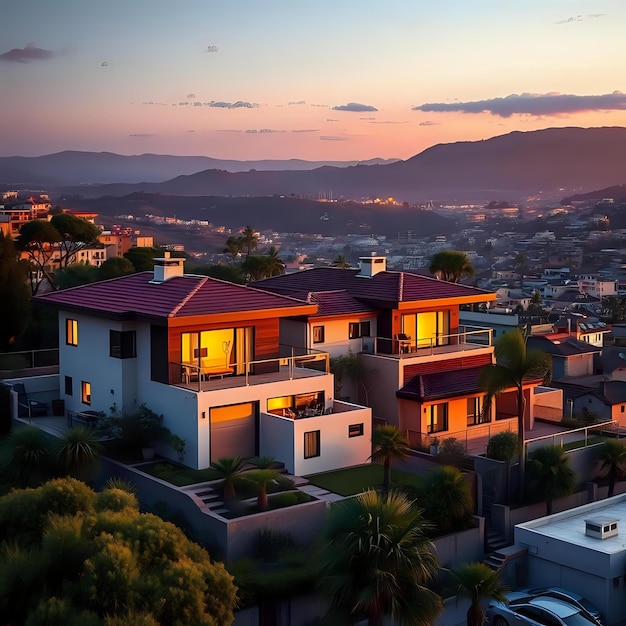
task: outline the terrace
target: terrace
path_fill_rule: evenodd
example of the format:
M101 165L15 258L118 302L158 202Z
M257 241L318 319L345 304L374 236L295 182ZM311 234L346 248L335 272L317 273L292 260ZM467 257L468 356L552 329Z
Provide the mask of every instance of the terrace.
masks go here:
M423 357L475 350L484 349L493 345L493 329L471 326L461 326L458 333L434 335L430 337L413 338L407 335L399 334L392 338L386 337L362 337L362 353L377 355L400 359Z

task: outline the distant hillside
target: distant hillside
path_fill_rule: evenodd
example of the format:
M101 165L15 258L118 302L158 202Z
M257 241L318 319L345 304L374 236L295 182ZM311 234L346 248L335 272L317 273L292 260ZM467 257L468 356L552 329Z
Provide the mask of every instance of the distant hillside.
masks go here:
M563 199L563 204L568 204L574 202L595 201L599 201L603 199L609 198L613 199L616 203L626 202L626 183L592 191L588 193L569 196Z
M70 206L76 209L95 211L112 219L115 215L132 214L138 216L149 214L161 216L175 216L183 220L196 219L208 220L213 224L235 229L249 224L260 230L272 230L282 232L319 233L323 235L334 236L356 233L396 236L400 230L413 230L423 236L455 232L455 222L432 211L345 202L327 203L288 197L212 197L182 196L142 193L134 193L124 197L72 200Z
M626 128L618 127L599 128L555 128L536 131L510 133L487 140L436 145L407 160L385 165L359 165L345 168L323 167L308 171L259 171L231 173L214 169L176 177L160 184L115 185L78 189L73 192L92 195L125 195L134 191L140 191L186 195L283 195L298 194L316 197L322 189L332 190L334 197L360 198L364 196L393 197L410 201L471 196L488 202L496 197L504 197L517 201L526 195L541 192L555 194L572 189L595 189L615 184L623 179L626 168Z
M329 165L341 168L357 164L357 161L308 161L299 159L243 161L218 159L200 156L180 156L147 154L128 156L105 152L66 151L38 157L0 157L0 183L11 185L49 186L118 183L160 182L185 174L192 174L199 171L211 169L233 172L245 172L253 169L263 171L281 170L286 171L308 170ZM372 159L362 163L369 164L385 164L397 161L397 159Z

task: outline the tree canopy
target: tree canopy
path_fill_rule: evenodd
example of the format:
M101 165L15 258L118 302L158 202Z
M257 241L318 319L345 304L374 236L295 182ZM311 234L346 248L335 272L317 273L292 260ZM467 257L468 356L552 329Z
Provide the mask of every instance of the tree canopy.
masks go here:
M170 625L202 624L207 626L232 624L237 589L222 564L212 561L205 550L188 539L179 528L151 514L139 513L137 498L122 489L111 487L98 494L74 479L57 479L31 490L15 490L0 499L0 553L0 613L6 623L123 624Z
M451 250L444 250L433 255L429 269L430 273L442 280L458 283L464 278L474 276L475 272L473 265L467 255L463 252Z
M2 305L0 309L0 351L6 351L26 330L31 313L31 294L28 286L29 266L28 261L19 261L18 252L11 238L0 232L0 301Z
M371 626L382 626L385 615L401 626L425 626L433 624L442 607L441 598L426 586L439 574L439 563L432 544L425 534L427 526L418 508L403 495L393 492L385 499L373 490L333 504L328 517L322 561L321 587L331 605L326 623L346 624L365 618Z

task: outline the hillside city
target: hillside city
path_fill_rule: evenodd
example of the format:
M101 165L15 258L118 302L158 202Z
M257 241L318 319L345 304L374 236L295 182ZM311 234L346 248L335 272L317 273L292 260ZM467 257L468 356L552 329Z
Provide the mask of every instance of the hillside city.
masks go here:
M544 625L573 614L583 624L624 625L626 556L617 531L626 518L626 447L621 440L626 422L626 228L623 197L569 197L559 202L530 198L524 206L498 199L486 204L403 203L390 198L364 201L375 209L417 211L397 233L378 235L363 221L350 234L294 233L228 224L155 213L116 213L117 201L103 214L58 203L53 192L4 191L0 211L3 274L13 305L6 310L0 372L3 394L2 483L6 510L0 501L0 529L9 540L31 546L9 511L18 505L16 487L32 487L32 506L56 510L48 477L65 475L82 481L133 516L152 511L226 564L221 622L248 625L345 623L341 613L361 590L356 572L342 560L348 530L356 532L364 511L416 502L422 513L411 513L405 521L426 570L400 584L404 603L418 607L425 622L445 625L489 623L505 626L524 614ZM0 590L0 606L13 624L31 614L12 583ZM445 220L445 231L424 236L412 225L415 215ZM323 195L318 199L320 223L333 220L342 203ZM394 566L354 552L364 570ZM50 580L48 592L37 595L41 608L60 592ZM75 607L85 606L84 591L66 595ZM377 538L364 528L372 541L392 541L390 527ZM139 613L145 605L128 598L123 606ZM162 589L169 611L181 602ZM363 605L354 618L372 619L372 610ZM85 493L76 513L94 508ZM175 623L161 610L158 623ZM64 466L51 464L53 449ZM139 583L127 580L127 594Z

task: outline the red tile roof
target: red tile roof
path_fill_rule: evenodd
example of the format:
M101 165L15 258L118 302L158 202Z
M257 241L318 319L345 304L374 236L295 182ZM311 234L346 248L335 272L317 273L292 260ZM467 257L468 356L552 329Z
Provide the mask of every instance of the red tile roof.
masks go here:
M284 315L289 315L291 309L307 305L303 302L289 297L278 295L212 278L188 275L173 278L160 284L152 284L153 272L142 272L131 275L38 296L37 300L66 309L87 312L91 314L124 318L144 317L153 318L177 318L190 316L213 315L272 309L284 309ZM308 314L312 314L316 311L312 305Z
M318 314L314 317L320 317L357 314L370 313L378 313L377 309L352 297L346 290L339 290L335 291L312 292L308 294L308 301L318 304Z
M435 299L474 297L483 297L487 301L495 298L493 292L465 285L453 283L409 272L383 271L370 278L358 276L360 270L326 267L328 268L315 268L296 273L283 275L254 283L256 287L277 293L330 291L345 290L353 297L366 302L395 304Z
M483 366L457 370L432 373L415 376L403 387L395 392L397 397L417 401L426 401L467 395L482 392L479 383L479 379Z

